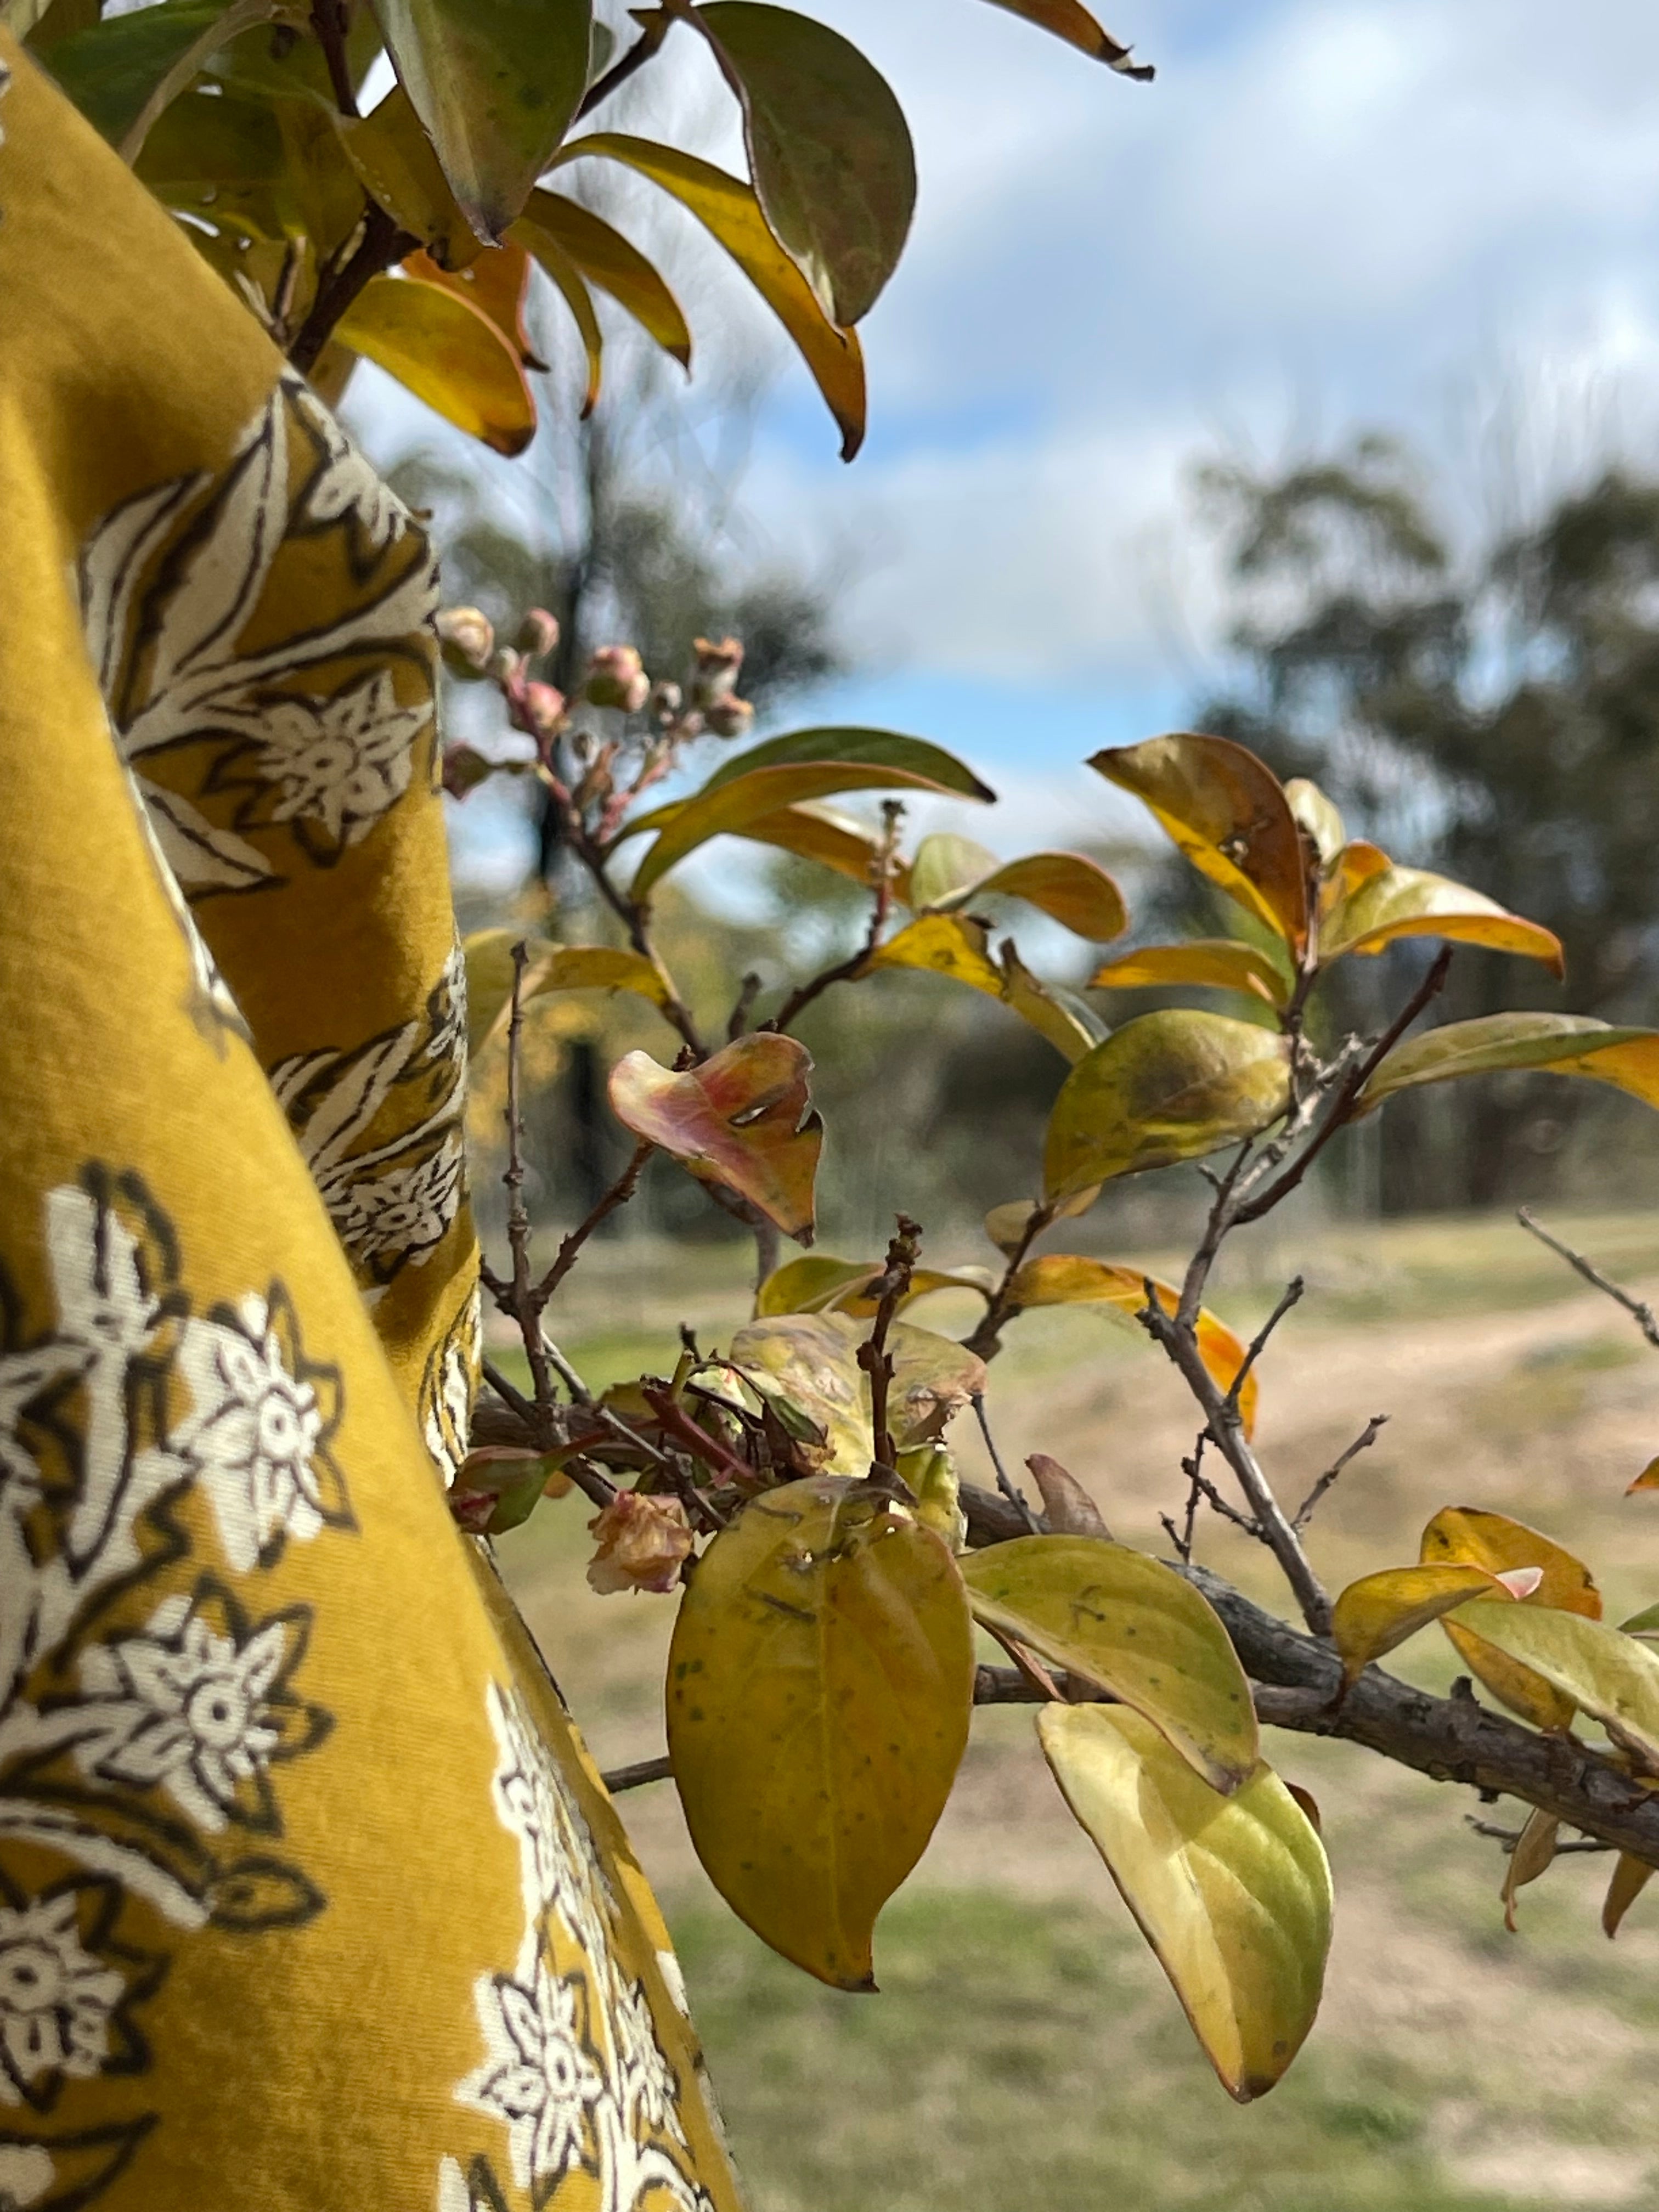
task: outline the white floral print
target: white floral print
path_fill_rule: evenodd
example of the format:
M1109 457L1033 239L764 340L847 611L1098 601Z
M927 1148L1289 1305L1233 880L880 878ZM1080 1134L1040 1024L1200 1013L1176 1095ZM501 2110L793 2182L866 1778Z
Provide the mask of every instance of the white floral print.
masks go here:
M434 1153L405 1167L390 1170L381 1176L349 1182L343 1188L334 1218L337 1232L353 1259L367 1264L391 1253L408 1261L420 1258L442 1240L459 1208L464 1169L462 1141L458 1133L449 1132Z
M0 2101L14 2103L33 2097L34 2086L42 2075L90 2076L100 2071L109 2051L112 2015L127 1990L125 1976L82 1947L78 1924L76 1893L72 1890L16 1905L0 1903Z
M554 1978L544 1962L538 1964L531 1987L503 1976L487 1983L488 1999L481 1992L479 2010L490 2056L473 2092L477 2103L508 2121L513 2173L520 2188L559 2178L581 2158L589 2109L603 2094L605 2083L579 2037L577 2016L578 1980Z
M409 787L413 742L431 718L428 707L400 707L389 675L381 670L326 700L279 698L266 713L252 760L258 773L278 792L270 812L273 821L307 819L319 823L335 844L346 847L360 841Z
M27 2212L47 2197L57 2178L57 2167L49 2152L40 2143L0 2143L0 2212Z
M452 1488L467 1450L482 1328L481 1296L476 1282L428 1360L421 1387L420 1410L423 1440L447 1489Z

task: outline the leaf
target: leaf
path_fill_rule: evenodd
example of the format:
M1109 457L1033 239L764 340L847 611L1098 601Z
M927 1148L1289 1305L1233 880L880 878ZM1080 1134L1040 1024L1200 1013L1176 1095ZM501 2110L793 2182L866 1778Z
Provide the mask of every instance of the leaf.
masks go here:
M1130 49L1112 38L1077 0L991 0L991 3L1028 21L1134 81L1151 81L1156 74L1152 65L1133 64Z
M374 362L447 420L499 453L510 455L523 452L535 434L534 401L516 356L483 313L450 291L410 277L380 276L372 279L336 325L335 339Z
M524 320L531 272L529 258L522 247L512 243L482 250L462 270L445 270L424 250L410 256L401 264L406 275L453 293L482 314L517 358L522 369L543 370L548 366L534 352Z
M1229 739L1195 734L1174 734L1096 754L1088 763L1103 776L1143 799L1177 847L1195 866L1299 951L1308 932L1307 881L1301 836L1283 789L1266 765L1243 746Z
M842 433L842 459L851 460L863 441L867 402L862 356L855 332L841 330L825 317L805 278L769 229L755 193L746 183L690 154L625 133L592 133L564 146L551 166L556 167L578 158L598 156L621 161L655 182L700 220L735 261L790 335Z
M1045 986L1025 968L1012 939L1005 939L998 952L1004 1000L1073 1065L1105 1037L1105 1030L1089 1007L1073 995Z
M1560 1824L1559 1820L1535 1808L1529 1814L1517 1839L1510 1850L1500 1895L1504 1909L1505 1927L1510 1934L1516 1932L1516 1904L1519 1889L1540 1878L1548 1869L1554 1857Z
M1350 953L1374 956L1401 938L1426 935L1516 954L1542 962L1559 977L1565 969L1561 944L1551 931L1513 915L1482 894L1435 874L1390 864L1383 870L1368 874L1335 908L1321 927L1319 949L1322 963Z
M1613 1027L1587 1016L1524 1012L1498 1014L1443 1025L1406 1039L1385 1058L1360 1092L1358 1112L1370 1111L1395 1092L1420 1085L1494 1071L1522 1068L1560 1075L1582 1075L1614 1086L1650 1105L1659 1105L1659 1030Z
M833 324L850 327L868 313L896 267L909 230L916 196L914 149L903 113L888 84L857 46L826 25L793 11L748 0L708 0L695 11L742 104L751 176L769 228L805 276L823 310Z
M563 298L582 341L586 372L586 389L578 419L586 422L597 404L601 386L604 343L603 332L588 287L576 265L551 237L544 235L536 248L536 258Z
M1567 1705L1579 1707L1603 1723L1616 1741L1635 1751L1650 1771L1659 1772L1659 1657L1646 1643L1581 1613L1553 1609L1544 1604L1505 1604L1477 1599L1446 1624L1496 1647L1500 1653L1550 1683Z
M592 0L374 0L374 10L400 80L434 147L447 179L474 232L485 243L495 243L522 208L538 177L561 146L586 88L592 26Z
M1650 1863L1622 1851L1617 1856L1601 1912L1601 1927L1610 1941L1615 1937L1625 1915L1646 1886L1655 1870Z
M754 1309L756 1318L787 1314L818 1312L833 1306L846 1291L874 1279L883 1272L880 1261L850 1262L828 1255L809 1254L790 1261L772 1272L758 1287Z
M608 292L666 353L689 370L692 349L691 335L675 297L653 263L609 223L579 203L565 196L538 189L531 193L524 213L512 227L508 235L538 258L544 246L555 246L588 282Z
M1038 1717L1039 1740L1067 1803L1095 1844L1176 1992L1202 2046L1231 2096L1242 2104L1267 2093L1284 2074L1310 2028L1318 2008L1330 1935L1332 1903L1329 1868L1317 1832L1282 1781L1263 1763L1232 1796L1214 1792L1143 1717L1120 1707L1049 1705Z
M773 745L763 745L727 766L692 797L624 825L623 839L651 829L658 833L634 878L631 896L639 900L678 862L715 835L738 834L799 803L847 790L896 788L968 792L971 795L990 796L963 767L937 748L882 732L828 731L801 733L823 741L821 756L794 760L773 757Z
M1619 1624L1621 1632L1642 1636L1659 1636L1659 1603L1646 1607Z
M1474 1563L1497 1575L1528 1566L1542 1570L1539 1584L1522 1602L1531 1607L1564 1609L1599 1620L1602 1602L1589 1571L1579 1560L1537 1531L1500 1514L1467 1507L1442 1509L1425 1528L1419 1547L1422 1561ZM1443 1618L1442 1626L1466 1663L1504 1704L1540 1729L1565 1729L1571 1720L1573 1704L1536 1672L1518 1664L1474 1633L1468 1622L1461 1616Z
M1231 939L1204 939L1179 944L1144 947L1106 963L1090 978L1090 988L1138 988L1185 985L1224 988L1246 993L1277 1007L1286 1003L1289 994L1288 983L1267 955L1252 946Z
M1341 813L1322 790L1310 780L1298 777L1288 780L1284 787L1285 799L1297 822L1313 843L1326 869L1334 866L1347 839Z
M697 1066L678 1073L662 1068L643 1051L630 1052L611 1070L608 1088L611 1109L631 1132L667 1152L700 1178L738 1192L787 1235L810 1244L813 1229L813 1184L823 1139L823 1121L811 1109L805 1079L813 1065L810 1054L795 1039L766 1032L739 1038Z
M1243 1786L1260 1762L1259 1736L1249 1681L1219 1618L1197 1589L1160 1561L1096 1535L1049 1534L1022 1537L975 1552L960 1564L975 1619L1020 1641L1051 1663L1095 1682L1148 1719L1214 1790L1230 1793Z
M521 1006L555 992L580 989L629 990L661 1007L669 995L661 977L647 960L631 951L604 947L562 948L513 928L495 928L471 933L462 943L467 975L470 1055L475 1056L506 1027L514 976L513 947L520 941L526 945L527 957L520 997Z
M782 734L723 761L701 788L700 796L757 769L821 763L856 763L896 768L920 777L937 789L988 804L997 795L955 756L927 741L885 730L857 726L813 726Z
M1104 1262L1080 1255L1050 1254L1027 1261L1017 1273L1010 1287L1010 1300L1018 1310L1055 1305L1103 1305L1133 1319L1146 1308L1146 1271L1139 1267ZM1200 1310L1196 1332L1199 1352L1206 1370L1224 1392L1229 1391L1244 1361L1245 1347L1237 1336L1207 1310ZM1238 1403L1246 1436L1253 1434L1259 1397L1259 1382L1254 1369L1241 1387ZM1170 1284L1152 1278L1154 1292L1165 1313L1175 1314L1180 1294Z
M1045 1516L1052 1533L1097 1537L1110 1540L1110 1532L1093 1498L1054 1458L1038 1452L1027 1457L1026 1464L1042 1498Z
M857 1352L868 1331L845 1314L825 1311L784 1315L753 1322L732 1337L729 1361L761 1395L779 1392L824 1431L831 1447L829 1472L862 1475L868 1470L874 1451L868 1376L858 1364ZM890 1387L889 1424L901 1454L934 1440L957 1411L985 1386L985 1364L954 1340L899 1322L889 1333L888 1351L895 1370Z
M971 1266L951 1271L918 1267L913 1270L908 1288L897 1303L901 1311L917 1299L939 1291L968 1289L988 1303L995 1288L995 1273L990 1269ZM866 1289L854 1285L842 1292L835 1301L836 1310L859 1319L874 1318L880 1302ZM872 1268L871 1279L882 1272L878 1265Z
M233 0L228 7L216 0L160 0L160 3L94 24L55 41L46 52L46 66L71 100L129 164L136 161L149 129L171 102L185 91L216 50L255 25L273 21L283 12L277 0Z
M1649 1462L1639 1474L1627 1486L1626 1495L1631 1495L1641 1491L1659 1489L1659 1456Z
M1288 1053L1284 1040L1273 1030L1206 1012L1173 1008L1136 1017L1090 1051L1072 1070L1055 1100L1045 1142L1045 1188L1054 1197L1110 1179L1202 1156L1262 1129L1283 1115L1289 1103Z
M994 896L1024 900L1088 942L1103 942L1122 933L1127 915L1118 887L1108 872L1085 856L1062 852L1042 852L1005 864L969 840L943 832L921 839L912 863L910 904L916 907L957 911L977 897Z
M1511 1595L1488 1568L1474 1564L1448 1561L1382 1571L1363 1577L1343 1590L1334 1606L1331 1633L1344 1662L1345 1677L1351 1681L1370 1663L1397 1647L1427 1625L1479 1595L1499 1599Z
M858 972L861 975L891 968L908 968L937 973L976 989L1013 1008L1073 1063L1093 1048L1096 1039L1084 1022L1024 969L1011 943L1003 945L999 963L990 957L985 925L965 915L934 912L922 914L868 957Z
M821 863L857 883L869 887L883 842L879 831L851 814L814 802L787 807L749 824L738 834L750 841L771 846ZM896 894L908 903L908 872L902 865L894 868L892 880Z
M467 265L483 249L459 204L405 89L398 84L366 117L356 118L336 118L334 125L343 149L365 191L402 228L420 240L441 266L453 271Z
M668 1747L692 1843L712 1881L740 1918L776 1951L834 1987L872 1990L875 1917L920 1858L948 1796L968 1736L974 1676L973 1630L961 1582L946 1544L867 1483L814 1476L759 1497L709 1546L682 1601L669 1656L665 1694Z
M1008 1201L992 1208L984 1218L985 1232L992 1243L1010 1257L1026 1240L1034 1214L1045 1211L1035 1200ZM1050 1202L1047 1209L1051 1220L1078 1218L1088 1212L1099 1195L1097 1186Z

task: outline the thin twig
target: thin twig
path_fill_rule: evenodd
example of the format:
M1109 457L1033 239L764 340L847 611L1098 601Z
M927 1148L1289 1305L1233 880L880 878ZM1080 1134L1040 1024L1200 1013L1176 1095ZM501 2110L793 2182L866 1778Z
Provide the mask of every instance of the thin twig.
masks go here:
M1465 1814L1466 1824L1474 1834L1502 1843L1506 1855L1511 1853L1521 1839L1522 1832L1485 1821L1472 1814ZM1554 1844L1554 1855L1558 1856L1572 1853L1606 1853L1617 1848L1613 1844L1594 1838L1584 1838L1559 1840Z
M877 1310L869 1338L858 1346L857 1363L870 1378L872 1434L874 1455L871 1474L890 1474L894 1469L896 1449L888 1419L889 1393L894 1370L893 1361L886 1348L888 1335L898 1307L908 1291L920 1249L921 1224L902 1214L896 1216L896 1232L888 1247L884 1271L866 1292L878 1298Z
M729 1042L734 1042L744 1034L755 1000L762 987L762 978L757 972L751 970L745 973L741 981L738 994L727 1023L726 1034Z
M1363 1431L1319 1478L1291 1519L1291 1528L1299 1534L1305 1530L1322 1500L1351 1462L1360 1453L1371 1446L1389 1417L1386 1413L1372 1416Z
M640 1139L627 1167L596 1203L584 1220L562 1238L553 1264L532 1294L538 1316L574 1265L583 1246L604 1220L632 1196L646 1162L654 1147L647 1139Z
M639 1761L603 1772L600 1778L608 1792L612 1796L650 1783L674 1778L672 1759L665 1754Z
M970 1334L963 1340L964 1346L983 1360L993 1358L1000 1349L1000 1331L1019 1310L1014 1297L1014 1285L1032 1245L1056 1218L1054 1206L1042 1203L1032 1206L1021 1237L1007 1256L1002 1277L993 1293L986 1312Z
M534 1406L490 1362L482 1363L483 1377L505 1403L524 1421L534 1444L549 1450L562 1441L552 1434L553 1407ZM617 1487L599 1470L579 1455L565 1462L561 1469L592 1504L603 1510L617 1498Z
M1016 1638L989 1622L984 1624L988 1632L1009 1656L1023 1678L1040 1699L1048 1702L1066 1702L1063 1692L1054 1677L1036 1655L1029 1650Z
M345 40L349 27L349 12L343 0L313 0L311 20L313 31L324 53L336 102L342 117L356 119L360 113L351 78Z
M1280 1322L1301 1299L1305 1291L1304 1279L1298 1275L1291 1280L1275 1307L1247 1348L1244 1358L1228 1389L1225 1402L1236 1411L1238 1407L1243 1387L1267 1342Z
M350 254L339 267L328 272L319 283L313 304L287 355L291 365L303 375L311 372L337 324L370 281L414 252L421 240L404 230L377 203L366 199L361 236Z
M904 812L902 802L888 801L883 805L884 836L872 864L873 904L865 938L856 951L829 967L793 992L775 1015L760 1026L765 1030L782 1033L822 994L837 982L860 975L878 946L890 911L899 826Z
M1023 1516L1028 1534L1042 1534L1042 1524L1028 1501L1011 1479L998 1450L985 1408L983 1393L975 1393L971 1401L988 1455L992 1462L1000 1491Z
M1524 1206L1516 1209L1516 1218L1521 1226L1562 1258L1584 1279L1609 1297L1633 1318L1649 1344L1659 1350L1659 1321L1650 1304L1637 1299L1595 1267L1587 1258L1547 1231Z

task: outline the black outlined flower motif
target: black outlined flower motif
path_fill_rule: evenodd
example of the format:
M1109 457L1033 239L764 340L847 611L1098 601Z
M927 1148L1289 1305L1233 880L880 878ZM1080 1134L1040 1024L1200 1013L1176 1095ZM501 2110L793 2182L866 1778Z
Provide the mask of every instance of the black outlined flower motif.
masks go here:
M393 1252L406 1261L416 1261L441 1243L458 1210L463 1185L464 1159L460 1134L449 1131L435 1151L423 1159L345 1184L332 1213L337 1232L354 1260L364 1264Z
M539 1961L529 1985L500 1974L480 1984L477 2006L489 2056L475 2081L475 2101L508 2121L510 2155L515 2180L521 2188L557 2179L582 2160L590 2108L606 2091L604 2079L580 2035L578 2023L579 1978L556 1978Z
M252 771L276 793L270 819L321 829L327 849L338 849L359 842L410 786L414 742L430 720L430 705L400 706L389 673L380 669L327 698L275 696L264 702L258 737L252 755Z
M126 2016L127 2007L152 1994L161 1978L164 1962L113 1941L112 1930L124 1899L119 1884L103 1878L76 1879L31 1895L0 1870L0 2105L26 2105L41 2113L52 2110L66 2081L138 2069L147 2060L146 2047Z

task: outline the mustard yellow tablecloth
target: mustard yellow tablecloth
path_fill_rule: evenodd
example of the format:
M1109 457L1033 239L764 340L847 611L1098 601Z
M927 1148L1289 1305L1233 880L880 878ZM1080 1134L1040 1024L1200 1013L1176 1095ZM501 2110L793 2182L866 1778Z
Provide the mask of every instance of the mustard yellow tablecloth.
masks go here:
M659 1918L606 1799L509 1603L445 1509L442 1480L463 1443L477 1356L477 1266L460 1154L465 1024L434 775L434 562L422 534L158 207L13 44L0 47L0 2205L42 2212L654 2212L736 2204Z

